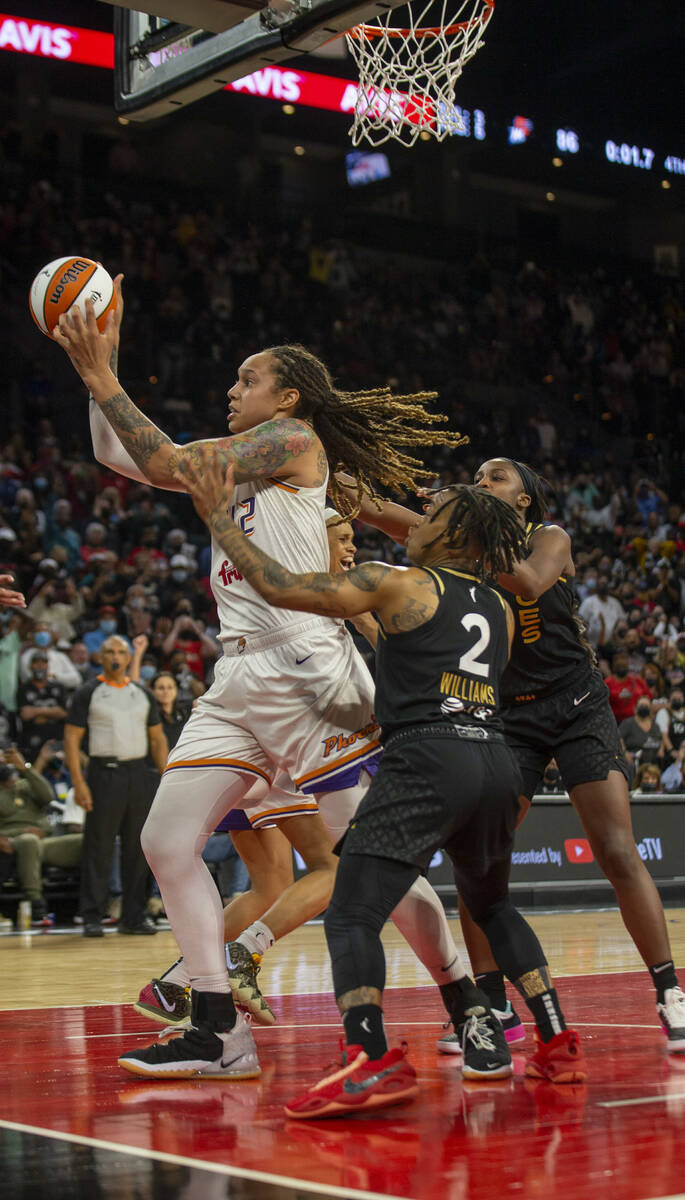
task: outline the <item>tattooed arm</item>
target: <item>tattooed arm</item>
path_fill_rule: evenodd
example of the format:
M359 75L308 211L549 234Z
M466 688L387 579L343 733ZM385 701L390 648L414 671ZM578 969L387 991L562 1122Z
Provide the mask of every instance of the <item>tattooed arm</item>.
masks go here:
M129 477L170 490L185 491L184 483L174 472L179 453L191 458L204 443L194 443L180 448L139 409L122 389L115 373L118 350L118 323L112 315L103 334L98 330L91 302L86 301L87 315L85 322L77 310L61 317L55 339L64 349L92 395L91 426L98 460ZM324 482L328 465L320 441L306 422L291 418L267 421L253 430L216 441L226 465L233 463L236 482L272 476L283 477L300 486L316 486Z
M383 563L367 563L340 574L320 573L295 574L267 555L242 533L228 512L234 481L232 465L226 467L222 454L208 443L199 444L192 456L179 455L174 468L192 496L196 509L227 556L261 596L274 606L317 613L328 617L353 618L363 612L376 611L388 632L395 633L420 626L432 616L438 604L437 589L432 577L420 570L393 567Z
M175 448L171 439L155 426L133 402L123 390L116 375L122 309L109 314L104 331L98 330L92 302L87 299L85 320L76 307L61 316L52 336L66 352L115 437L107 436L105 424L97 415L92 423L94 438L99 444L98 458L123 474L164 487L178 488L167 466ZM121 278L117 276L119 297L121 297Z

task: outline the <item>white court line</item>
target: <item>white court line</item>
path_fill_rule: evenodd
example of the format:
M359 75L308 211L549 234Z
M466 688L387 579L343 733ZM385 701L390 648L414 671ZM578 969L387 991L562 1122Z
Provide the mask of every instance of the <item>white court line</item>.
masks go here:
M407 1198L381 1193L338 1187L255 1170L225 1165L204 1160L147 1149L50 1129L17 1123L0 1119L0 1128L80 1145L89 1146L135 1157L193 1168L230 1177L237 1177L283 1187L288 1187L298 1194L305 1191L325 1197L355 1198L359 1200L407 1200Z
M606 1102L598 1102L596 1106L601 1107L613 1108L633 1106L648 1104L665 1103L671 1100L685 1100L685 1092L680 1093L671 1093L667 1095L644 1097L640 1097L631 1099Z
M52 1010L75 1009L81 1009L95 1007L125 1007L133 1004L133 1001L100 1001L89 1003L73 1004L27 1005L5 1009L0 1006L0 1015L4 1012L36 1011L41 1007ZM564 975L555 971L554 979L594 978L601 976L611 977L617 975L638 973L639 967L612 972L582 973ZM333 994L332 988L321 991L293 992L284 992L272 995L270 999L279 999L288 997L299 996L306 998ZM400 985L387 986L383 991L432 990L438 987L434 982L422 984ZM629 1028L634 1026L625 1026Z

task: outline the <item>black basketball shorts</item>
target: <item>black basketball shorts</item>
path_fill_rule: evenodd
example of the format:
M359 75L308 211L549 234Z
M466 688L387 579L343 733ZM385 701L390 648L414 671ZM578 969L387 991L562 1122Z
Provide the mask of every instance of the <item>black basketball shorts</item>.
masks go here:
M477 742L423 730L388 740L377 772L354 817L344 838L345 853L370 855L414 865L425 874L437 849L445 849L455 863L462 863L471 878L482 878L495 863L510 858L522 779L513 756L503 740Z
M552 757L556 759L567 792L580 784L606 780L611 770L619 770L629 780L629 769L622 751L616 722L610 703L608 690L598 671L583 671L566 689L548 697L506 708L502 713L506 741L517 759L524 780L523 793L530 801L536 792L547 764Z

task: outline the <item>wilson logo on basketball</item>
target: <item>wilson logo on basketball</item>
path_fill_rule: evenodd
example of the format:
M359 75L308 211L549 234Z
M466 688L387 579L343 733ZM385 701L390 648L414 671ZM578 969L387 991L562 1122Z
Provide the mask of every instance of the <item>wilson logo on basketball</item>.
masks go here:
M61 277L57 285L49 298L48 303L57 304L67 285L76 281L80 275L92 265L89 260L75 260L71 266Z

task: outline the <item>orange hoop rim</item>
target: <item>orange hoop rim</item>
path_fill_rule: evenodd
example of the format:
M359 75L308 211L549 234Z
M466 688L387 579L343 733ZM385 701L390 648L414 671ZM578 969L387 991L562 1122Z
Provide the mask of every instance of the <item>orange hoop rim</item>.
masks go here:
M406 38L412 37L419 38L444 35L453 36L461 32L468 32L476 26L486 24L489 20L494 10L495 0L481 0L486 10L467 21L460 22L447 26L407 28L377 26L361 23L347 31L347 36L359 39L363 37L370 39L375 37Z

